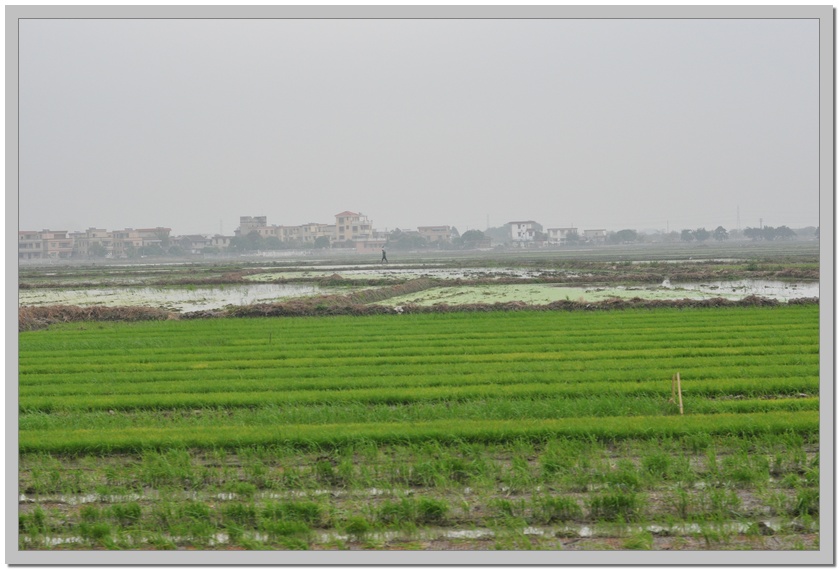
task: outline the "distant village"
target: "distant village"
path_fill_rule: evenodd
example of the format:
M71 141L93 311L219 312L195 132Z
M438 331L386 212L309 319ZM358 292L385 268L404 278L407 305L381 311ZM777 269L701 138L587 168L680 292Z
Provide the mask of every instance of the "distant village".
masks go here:
M535 248L614 244L742 239L767 240L819 239L818 228L810 227L794 230L784 226L727 230L721 226L714 229L699 228L668 232L641 233L631 229L610 232L604 229L545 228L534 220L511 221L499 227L466 231L461 235L453 225L423 226L413 229L375 230L371 220L361 213L344 211L335 215L333 224L312 223L296 226L270 225L266 216L242 216L233 236L215 235L172 235L171 228L162 227L113 230L92 228L82 231L51 230L19 231L19 259L124 259L161 256L192 256L222 254L254 255L293 250L338 249L363 253L377 252L381 250L468 249L485 250L510 247Z

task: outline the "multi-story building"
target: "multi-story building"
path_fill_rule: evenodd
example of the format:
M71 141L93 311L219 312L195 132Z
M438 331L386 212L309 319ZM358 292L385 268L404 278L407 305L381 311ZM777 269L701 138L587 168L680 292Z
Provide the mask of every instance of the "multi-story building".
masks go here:
M211 247L214 247L220 250L226 249L230 246L231 237L217 234L211 238Z
M177 244L185 251L192 254L201 254L205 248L211 247L213 242L212 238L201 235L186 235L177 237Z
M235 234L238 236L246 236L253 231L256 231L262 235L260 231L267 227L267 216L240 216L240 225Z
M133 257L143 246L143 238L138 231L131 228L127 228L122 230L116 230L111 233L113 240L113 255L116 257Z
M423 226L417 228L420 236L422 237L430 243L438 243L436 242L450 243L452 239L459 236L453 235L457 232L450 226Z
M313 243L320 237L326 237L330 239L330 241L334 238L336 226L334 225L314 223L308 223L301 226L300 227L299 239L305 243Z
M367 240L373 238L372 224L364 214L345 211L335 215L336 224L335 237L335 241L341 242L348 241Z
M41 237L41 233L36 231L18 231L19 241L19 250L18 259L41 259L43 255L43 243Z
M550 228L547 230L548 236L548 243L556 245L566 245L569 240L573 240L578 237L578 232L577 228Z
M95 228L89 228L78 235L73 245L73 255L79 257L109 257L113 256L113 240L112 233L105 229Z
M605 243L607 231L604 229L596 229L592 230L584 230L583 236L586 241L592 243Z
M275 237L284 242L314 243L320 237L326 237L332 240L336 237L336 225L316 223L309 223L297 226L287 226L267 225L267 216L241 216L240 221L240 226L235 232L235 236L246 236L252 232L257 232L262 238Z
M42 242L43 257L53 259L66 259L71 257L73 252L73 240L68 235L68 231L59 231L43 230L40 234Z
M531 220L529 221L514 221L509 223L511 234L511 239L514 243L519 244L535 242L537 233L541 228L537 222Z

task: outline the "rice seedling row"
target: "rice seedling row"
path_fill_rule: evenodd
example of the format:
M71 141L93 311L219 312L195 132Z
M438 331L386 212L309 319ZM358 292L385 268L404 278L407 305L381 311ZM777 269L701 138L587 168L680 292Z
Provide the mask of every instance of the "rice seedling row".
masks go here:
M510 446L466 442L380 445L365 441L328 454L283 447L218 449L203 453L177 449L105 457L81 456L62 463L47 455L25 455L19 523L21 548L239 548L308 549L436 547L519 549L630 548L658 549L785 548L818 548L818 465L811 440L788 433L756 435L637 439L613 443L558 438L542 443L513 442Z
M69 324L20 335L20 548L401 548L593 548L616 543L618 548L818 548L818 457L819 401L818 307L808 306L572 313L530 312L121 323ZM671 375L680 371L685 415L671 401Z

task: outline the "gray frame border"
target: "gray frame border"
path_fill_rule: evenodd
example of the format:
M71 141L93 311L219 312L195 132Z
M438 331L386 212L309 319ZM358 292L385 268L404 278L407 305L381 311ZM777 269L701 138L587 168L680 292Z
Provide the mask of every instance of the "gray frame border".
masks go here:
M160 564L240 565L247 564L294 565L417 565L436 564L525 565L612 564L616 565L737 564L762 565L835 565L835 339L835 208L834 185L835 158L834 107L835 85L835 10L831 5L809 6L12 6L6 5L6 312L6 564L83 564L87 565ZM18 20L30 18L206 18L557 18L665 19L670 18L791 18L819 19L820 87L820 227L828 237L820 243L820 398L822 402L820 417L820 492L820 550L815 552L726 551L696 552L453 552L287 552L283 551L249 552L159 552L131 551L35 552L18 550L17 515L17 472L18 330L11 316L17 313L17 272L16 229L18 225Z

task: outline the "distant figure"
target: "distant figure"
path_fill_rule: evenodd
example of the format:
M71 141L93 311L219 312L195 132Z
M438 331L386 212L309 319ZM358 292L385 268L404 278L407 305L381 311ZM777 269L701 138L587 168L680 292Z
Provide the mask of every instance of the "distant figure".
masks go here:
M382 251L382 257L381 262L382 264L387 263L388 263L388 260L387 260L385 248L383 246Z

